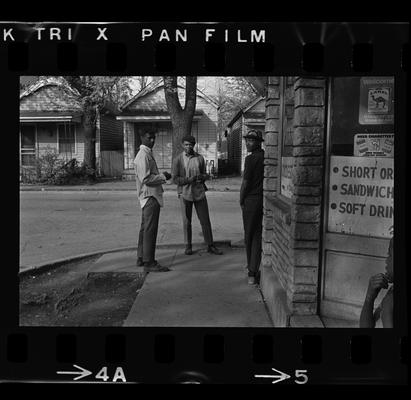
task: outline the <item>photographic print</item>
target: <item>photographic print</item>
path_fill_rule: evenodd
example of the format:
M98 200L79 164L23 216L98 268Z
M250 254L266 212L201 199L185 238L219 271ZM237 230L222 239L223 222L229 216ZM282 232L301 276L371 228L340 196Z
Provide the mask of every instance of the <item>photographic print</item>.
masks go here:
M394 124L373 119L370 125L359 124L365 84L395 83L392 78L275 76L259 77L235 76L22 76L20 80L20 324L26 326L323 327L393 327ZM368 100L385 90L368 88ZM392 88L386 100L394 101Z

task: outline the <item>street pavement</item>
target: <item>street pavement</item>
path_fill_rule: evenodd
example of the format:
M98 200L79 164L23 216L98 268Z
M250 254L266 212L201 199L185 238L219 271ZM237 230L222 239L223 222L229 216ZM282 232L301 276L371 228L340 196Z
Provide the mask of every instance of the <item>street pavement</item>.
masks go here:
M243 248L222 247L223 255L208 254L204 246L194 246L194 254L190 256L185 255L182 248L174 248L157 250L156 258L161 264L171 268L169 272L147 274L143 285L139 292L126 320L123 326L133 326L146 327L150 326L165 327L273 327L261 293L258 286L248 286L245 268L245 252ZM99 258L88 271L89 274L110 273L143 273L143 268L136 267L136 255L134 251L125 251L111 254L106 254Z
M118 190L28 191L20 191L20 267L25 268L76 255L109 250L119 248L136 246L141 214L134 188L131 190ZM218 241L230 240L234 243L243 240L243 231L241 213L239 205L239 193L232 191L209 191L207 195L214 238ZM179 202L176 193L170 190L164 193L165 206L161 211L157 243L162 245L183 243L182 221ZM204 242L198 218L193 210L193 242Z
M120 180L106 179L90 184L68 185L52 185L30 184L20 184L20 191L101 191L136 191L136 184L135 180ZM207 188L211 191L232 191L237 192L240 190L242 178L239 175L234 177L221 177L206 181ZM168 181L163 187L165 191L176 191L176 185Z

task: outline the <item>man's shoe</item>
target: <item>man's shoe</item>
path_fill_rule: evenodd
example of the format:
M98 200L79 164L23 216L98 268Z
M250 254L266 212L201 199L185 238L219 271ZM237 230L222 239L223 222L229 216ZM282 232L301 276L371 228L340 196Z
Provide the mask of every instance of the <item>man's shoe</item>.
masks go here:
M144 268L144 272L166 272L171 270L168 267L162 266L157 262L156 262L152 264L145 264Z
M137 261L136 263L137 267L141 267L144 266L144 263L142 258L140 256L139 258L138 256Z
M208 252L214 254L218 255L222 255L223 253L222 251L217 248L213 245L209 246L208 247Z
M192 255L193 253L192 248L193 247L190 246L186 247L185 252L186 255Z
M254 285L256 284L256 280L254 276L250 276L249 278L248 276L248 284L250 285Z

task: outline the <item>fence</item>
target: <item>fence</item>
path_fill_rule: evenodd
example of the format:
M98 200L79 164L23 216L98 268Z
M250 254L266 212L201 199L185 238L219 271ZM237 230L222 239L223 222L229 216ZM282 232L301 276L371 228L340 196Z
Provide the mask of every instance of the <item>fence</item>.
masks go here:
M101 175L109 177L118 177L122 176L124 168L124 157L122 151L102 151L100 154L100 163L101 161L100 167Z

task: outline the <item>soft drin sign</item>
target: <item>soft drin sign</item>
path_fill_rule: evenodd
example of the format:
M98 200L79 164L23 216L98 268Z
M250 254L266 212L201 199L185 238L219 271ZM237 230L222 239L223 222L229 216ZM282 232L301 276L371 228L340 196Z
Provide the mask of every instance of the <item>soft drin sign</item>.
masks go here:
M393 224L394 208L394 158L378 158L332 156L330 167L330 183L329 200L328 231L347 234L386 238L390 237L390 230Z

